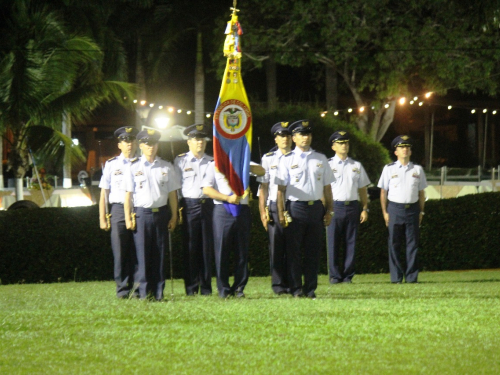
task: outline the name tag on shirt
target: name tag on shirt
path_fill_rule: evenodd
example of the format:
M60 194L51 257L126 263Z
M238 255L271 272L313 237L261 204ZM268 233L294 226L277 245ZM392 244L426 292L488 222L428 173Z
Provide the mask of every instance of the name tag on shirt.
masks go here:
M186 172L193 171L193 168L185 168L184 171Z
M295 165L291 166L291 169L295 169L298 168L298 165Z

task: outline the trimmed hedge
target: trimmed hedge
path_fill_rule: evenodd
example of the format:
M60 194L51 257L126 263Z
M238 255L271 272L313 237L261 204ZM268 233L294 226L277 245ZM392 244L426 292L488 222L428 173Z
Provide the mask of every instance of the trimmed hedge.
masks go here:
M49 208L0 212L0 278L2 284L70 281L113 280L113 263L109 233L98 229L98 206L81 208ZM421 246L419 254L421 271L500 268L500 193L484 193L452 199L427 201L421 235ZM360 227L357 245L356 266L358 273L388 273L387 230L383 221L379 201L370 202L370 220ZM267 235L260 222L257 201L253 200L251 204L253 218L251 246L249 260L251 276L269 276L269 261ZM177 228L173 237L174 261L174 278L182 278L181 231ZM327 274L326 245L321 252L320 273Z

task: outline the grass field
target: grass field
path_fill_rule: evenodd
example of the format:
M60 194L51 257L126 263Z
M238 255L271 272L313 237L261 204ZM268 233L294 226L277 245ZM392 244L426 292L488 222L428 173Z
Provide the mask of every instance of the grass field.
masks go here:
M390 285L388 275L357 275L352 284L330 286L326 276L321 276L316 300L273 296L269 278L251 278L246 289L247 298L223 300L217 297L184 297L182 280L175 280L175 300L158 303L115 299L113 282L99 282L0 286L0 374L72 374L76 373L137 374L286 374L379 373L500 374L500 270L482 271L421 273L418 284ZM166 289L166 296L170 297L170 281Z

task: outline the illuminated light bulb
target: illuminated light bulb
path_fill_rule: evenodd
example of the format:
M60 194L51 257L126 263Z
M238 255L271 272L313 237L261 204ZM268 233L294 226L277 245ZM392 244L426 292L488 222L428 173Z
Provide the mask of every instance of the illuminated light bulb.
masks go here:
M406 101L406 98L405 97L401 97L399 101L400 105L404 105Z
M140 103L140 105L144 106L146 103L146 101L145 100L141 100Z
M322 112L321 115L321 117L325 117L326 113L324 112Z
M191 113L191 111L189 110L186 112L189 116Z
M179 113L182 113L182 109L179 109L178 108L177 113L181 114Z
M471 112L473 114L477 111L474 109L472 109Z
M417 101L418 99L418 98L416 95L413 99L413 101Z
M388 103L383 106L387 109L388 107L389 109L389 104Z
M154 107L154 103L150 103L149 106L149 107L153 108Z
M487 109L483 109L483 113L487 113L488 110Z
M371 109L374 110L375 110L375 106L372 106Z
M169 107L168 110L169 113L173 113L174 109L173 107Z
M422 106L423 104L423 102L419 102L419 104L417 105Z
M425 94L425 98L430 98L430 97L432 94L432 92L429 92Z
M163 116L159 117L158 117L154 120L158 128L163 129L165 129L168 125L170 121L170 118Z
M133 103L137 104L136 103L138 102L136 98L134 101L133 99Z
M208 112L206 115L207 118L210 118L211 116L210 112L209 114Z
M496 115L497 111L498 110L493 110L492 113L494 115Z
M363 106L359 108L359 112L364 112L365 108L364 106Z
M409 105L413 105L414 103L414 101L412 99L409 103L411 104Z
M337 111L335 111L334 114L334 116L338 116L339 112Z
M451 110L452 108L452 106L450 104L447 108L449 109L447 110Z
M349 108L348 111L350 114L352 112L352 108Z

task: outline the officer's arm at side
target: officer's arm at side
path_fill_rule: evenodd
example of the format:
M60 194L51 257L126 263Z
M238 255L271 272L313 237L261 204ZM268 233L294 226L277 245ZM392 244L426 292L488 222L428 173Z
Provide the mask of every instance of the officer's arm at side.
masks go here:
M389 220L389 215L387 211L387 190L381 188L380 195L380 199L381 207L386 226L388 226Z
M168 224L168 228L171 232L175 229L178 219L178 203L177 190L169 191L168 202L171 212L171 218Z
M107 224L106 215L106 202L109 202L109 189L106 189L102 188L101 191L99 203L99 208L100 228L103 229L109 229Z
M268 221L266 211L266 206L268 194L269 184L267 183L261 183L259 186L259 210L261 218L262 223L267 232L267 227Z
M284 213L285 209L284 205L286 193L286 186L284 185L278 185L277 198L277 205L278 215L280 223L283 227L286 226Z
M132 229L132 222L131 218L132 206L132 192L127 192L125 193L124 206L124 212L126 227L128 229Z

